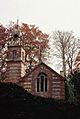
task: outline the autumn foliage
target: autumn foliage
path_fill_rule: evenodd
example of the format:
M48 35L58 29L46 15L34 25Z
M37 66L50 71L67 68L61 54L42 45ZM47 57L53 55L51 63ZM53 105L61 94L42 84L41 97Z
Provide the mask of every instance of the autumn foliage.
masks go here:
M46 55L44 54L46 54L45 50L50 47L48 45L49 39L47 38L49 38L48 34L43 33L39 28L34 25L29 25L25 23L23 23L20 25L13 22L9 22L11 23L6 27L1 24L0 25L0 70L2 73L5 66L6 66L5 61L7 54L7 45L10 40L11 42L11 40L13 37L14 29L17 29L20 33L21 35L20 36L22 40L23 46L25 48L26 54L26 61L27 63L25 64L28 64L28 68L31 68L35 66L41 59L44 60Z

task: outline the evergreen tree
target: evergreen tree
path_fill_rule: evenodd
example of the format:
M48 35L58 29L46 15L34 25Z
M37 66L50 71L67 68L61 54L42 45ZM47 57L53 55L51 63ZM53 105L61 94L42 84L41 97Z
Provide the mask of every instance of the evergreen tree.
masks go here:
M76 103L77 101L77 92L75 88L75 82L74 84L75 80L75 77L73 76L67 80L66 83L66 97L67 101L69 101L71 103Z

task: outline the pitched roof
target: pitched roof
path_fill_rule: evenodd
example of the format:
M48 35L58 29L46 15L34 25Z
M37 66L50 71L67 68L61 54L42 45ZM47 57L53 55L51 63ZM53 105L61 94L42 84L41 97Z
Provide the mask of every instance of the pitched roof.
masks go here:
M65 80L65 77L62 76L55 71L47 65L45 63L41 62L41 63L37 65L34 69L27 74L25 74L25 76L20 79L24 79L26 77L27 77L34 71L41 65L43 65L47 68L52 72L53 72L62 79ZM24 81L25 80L23 80L23 81Z

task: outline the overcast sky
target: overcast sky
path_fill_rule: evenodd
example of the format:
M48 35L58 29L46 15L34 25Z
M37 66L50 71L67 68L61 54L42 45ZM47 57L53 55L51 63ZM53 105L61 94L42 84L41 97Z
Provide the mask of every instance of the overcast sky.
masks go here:
M7 25L9 22L10 21L16 21L18 15L20 23L21 22L24 22L30 24L34 24L39 27L44 32L48 32L46 33L56 30L66 30L70 31L71 30L80 36L79 33L80 35L80 0L0 0L0 22Z
M16 22L18 16L20 23L23 22L29 24L34 24L40 28L43 32L50 33L55 30L66 30L70 31L72 30L75 34L76 35L80 37L80 0L0 0L0 22L3 24L8 25L10 21L12 21ZM58 69L57 66L56 69Z

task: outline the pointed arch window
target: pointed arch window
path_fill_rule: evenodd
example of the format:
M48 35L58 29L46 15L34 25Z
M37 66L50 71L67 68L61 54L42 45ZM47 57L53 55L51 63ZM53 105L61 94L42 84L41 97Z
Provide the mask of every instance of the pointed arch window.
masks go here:
M17 54L16 50L13 50L13 57L12 55L13 60L15 60L17 55Z
M43 73L39 73L37 79L37 92L47 92L48 85L47 80L47 75L46 74L42 72Z

